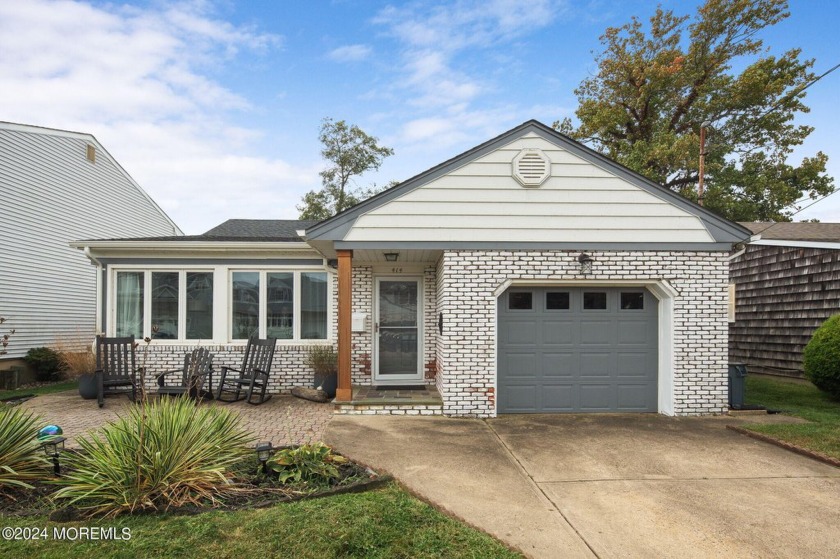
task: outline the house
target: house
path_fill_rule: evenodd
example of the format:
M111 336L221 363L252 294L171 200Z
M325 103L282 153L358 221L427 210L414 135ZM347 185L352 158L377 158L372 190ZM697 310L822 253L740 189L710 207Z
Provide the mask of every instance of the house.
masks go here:
M749 371L792 376L803 376L802 351L816 329L829 317L840 312L840 223L761 223L742 223L755 234L756 238L733 258L730 264L730 277L734 298L729 336L731 361L746 363Z
M150 335L152 324L170 322L176 339L152 341L147 350L154 367L176 365L186 349L200 342L209 346L220 363L237 363L248 333L279 337L271 387L275 392L311 382L312 374L303 363L309 345L338 344L339 386L336 399L342 411L352 412L359 386L433 385L439 392L444 415L488 417L501 413L568 412L658 412L671 415L717 414L727 409L727 342L728 256L733 244L747 241L751 231L711 213L538 122L529 121L321 223L231 220L199 236L76 242L103 269L101 327L110 334ZM163 304L156 291L163 285L178 285L178 304ZM199 278L213 289L200 296L189 288Z
M74 239L145 235L178 235L182 232L92 135L0 121L0 184L3 218L0 223L3 245L0 258L0 315L9 319L3 326L16 331L8 347L7 359L21 358L31 347L52 346L61 337L92 336L97 305L97 276L87 257L68 245Z

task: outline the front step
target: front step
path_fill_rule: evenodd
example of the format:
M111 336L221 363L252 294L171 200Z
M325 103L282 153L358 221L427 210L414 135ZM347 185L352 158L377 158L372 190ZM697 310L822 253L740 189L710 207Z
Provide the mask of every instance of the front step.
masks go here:
M353 386L353 399L349 402L334 402L334 413L341 415L414 415L439 416L443 414L443 405L441 396L434 386L427 386L417 389L411 389L395 387L387 389L378 389L371 386Z

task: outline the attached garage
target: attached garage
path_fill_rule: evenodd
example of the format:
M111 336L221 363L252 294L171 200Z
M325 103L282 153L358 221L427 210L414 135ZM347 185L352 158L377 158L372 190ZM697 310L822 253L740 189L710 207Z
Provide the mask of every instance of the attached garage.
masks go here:
M658 401L658 299L644 287L605 287L529 286L508 288L498 299L498 413L613 412L656 412Z

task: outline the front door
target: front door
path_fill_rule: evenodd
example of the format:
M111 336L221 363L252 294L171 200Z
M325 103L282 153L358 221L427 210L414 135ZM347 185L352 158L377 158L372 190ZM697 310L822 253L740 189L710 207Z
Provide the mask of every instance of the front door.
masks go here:
M422 382L422 364L420 358L420 349L422 345L422 278L388 277L376 278L374 338L374 382L378 384L409 384Z

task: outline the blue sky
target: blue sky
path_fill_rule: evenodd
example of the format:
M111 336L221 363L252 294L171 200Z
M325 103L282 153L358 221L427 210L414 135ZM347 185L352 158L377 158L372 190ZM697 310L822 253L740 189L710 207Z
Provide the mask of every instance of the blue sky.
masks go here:
M360 186L408 178L533 117L547 124L573 113L577 102L572 90L595 68L592 52L600 50L598 38L606 27L624 24L633 14L647 19L657 2L609 0L501 0L394 3L345 1L319 2L248 1L130 2L121 3L30 0L23 2L0 2L0 120L91 132L187 233L200 233L228 218L295 218L301 195L320 184L319 123L326 116L357 124L396 151L378 173L362 176ZM765 44L776 54L799 46L819 74L840 61L835 41L840 2L795 0L790 2L791 17L764 33ZM794 157L826 151L832 176L840 176L840 114L837 109L839 70L810 88L806 102L813 110L800 121L818 128ZM840 193L796 216L840 222ZM699 1L662 1L678 13L693 13Z

